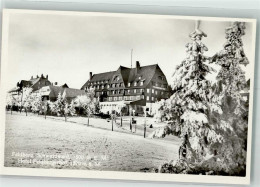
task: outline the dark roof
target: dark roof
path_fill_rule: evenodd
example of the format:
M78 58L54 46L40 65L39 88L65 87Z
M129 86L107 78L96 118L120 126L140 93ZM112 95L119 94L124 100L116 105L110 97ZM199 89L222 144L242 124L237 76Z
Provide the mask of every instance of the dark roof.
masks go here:
M65 88L69 88L69 87L66 83L61 86L61 87Z
M106 81L106 80L110 81L111 80L113 75L114 75L115 71L111 71L113 72L107 72L98 74L94 74L91 80L91 82L100 81Z
M156 63L155 65L151 65L145 66L138 68L138 71L136 68L132 68L129 75L128 79L128 83L132 83L136 81L144 80L144 85L142 86L146 86L150 81L154 75L157 67L159 67ZM138 78L141 77L141 79Z
M64 88L66 89L64 90L66 94L66 98L67 97L73 98L76 97L80 95L85 95L86 94L85 91L77 89L68 88Z
M89 80L83 85L81 89L84 89L87 85L89 83L101 81L108 81L108 83L112 83L117 81L113 81L114 77L118 75L120 76L123 81L123 82L126 87L128 83L132 83L135 81L139 82L140 80L144 81L143 87L147 86L153 77L155 73L157 68L161 69L160 68L157 64L153 64L155 65L151 65L134 68L129 68L121 66L119 67L117 71L107 72L106 73L94 74L91 80ZM141 77L141 79L138 78Z
M80 95L84 95L86 94L85 91L77 89L68 88L64 88L59 86L54 86L50 85L49 88L50 86L50 92L49 97L58 97L58 94L61 93L63 95L65 91L66 97L67 98L72 98L76 97Z

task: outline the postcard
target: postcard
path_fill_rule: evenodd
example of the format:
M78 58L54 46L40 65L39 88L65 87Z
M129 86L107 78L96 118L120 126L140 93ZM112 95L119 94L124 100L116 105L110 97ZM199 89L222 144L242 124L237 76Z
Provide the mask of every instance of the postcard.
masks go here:
M5 9L3 13L1 76L1 130L0 173L4 175L13 175L86 178L149 181L188 182L238 184L250 184L251 145L256 26L256 19L137 14L56 11Z

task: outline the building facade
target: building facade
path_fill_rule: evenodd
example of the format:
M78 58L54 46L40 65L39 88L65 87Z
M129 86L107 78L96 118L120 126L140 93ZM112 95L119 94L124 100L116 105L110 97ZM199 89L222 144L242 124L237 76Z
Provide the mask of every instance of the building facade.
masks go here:
M40 76L37 75L36 77L30 76L32 77L28 80L21 80L19 83L18 81L16 87L10 90L9 89L9 93L13 94L14 95L19 95L22 91L22 89L26 87L31 88L32 88L33 93L34 92L40 89L45 86L47 86L53 84L49 81L48 76L49 75L44 76L43 74Z
M135 68L129 68L121 66L115 71L97 74L92 75L90 71L90 77L88 81L83 85L81 89L84 90L92 88L95 89L95 94L98 99L99 97L100 104L100 108L103 113L110 113L114 110L118 111L123 105L123 111L126 115L128 113L142 114L147 107L148 111L152 111L153 105L156 101L169 98L171 94L171 89L164 74L160 68L158 64L146 66L141 66L138 60Z

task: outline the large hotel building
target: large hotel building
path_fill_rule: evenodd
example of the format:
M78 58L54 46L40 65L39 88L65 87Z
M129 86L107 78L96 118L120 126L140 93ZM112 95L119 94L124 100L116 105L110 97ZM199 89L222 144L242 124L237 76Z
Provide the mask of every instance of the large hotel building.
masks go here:
M121 66L115 71L96 74L92 75L92 72L90 72L90 77L88 81L83 85L81 89L84 90L91 88L95 88L95 96L99 99L101 112L106 113L110 113L114 110L121 110L120 107L124 106L122 110L124 114L129 114L129 111L138 114L143 114L145 108L150 114L152 110L155 102L160 100L169 98L171 93L171 89L168 83L164 74L160 68L158 64L145 66L141 66L138 60L135 68L129 68Z

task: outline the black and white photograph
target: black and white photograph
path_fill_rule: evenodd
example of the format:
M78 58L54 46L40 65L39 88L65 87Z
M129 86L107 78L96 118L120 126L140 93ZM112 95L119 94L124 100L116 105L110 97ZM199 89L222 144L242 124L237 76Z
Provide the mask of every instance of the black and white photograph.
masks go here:
M16 175L92 178L163 181L220 183L237 184L248 184L250 180L252 118L256 27L256 19L178 16L137 14L23 10L6 10L3 15L3 34L1 76L1 163L0 170L2 174Z

